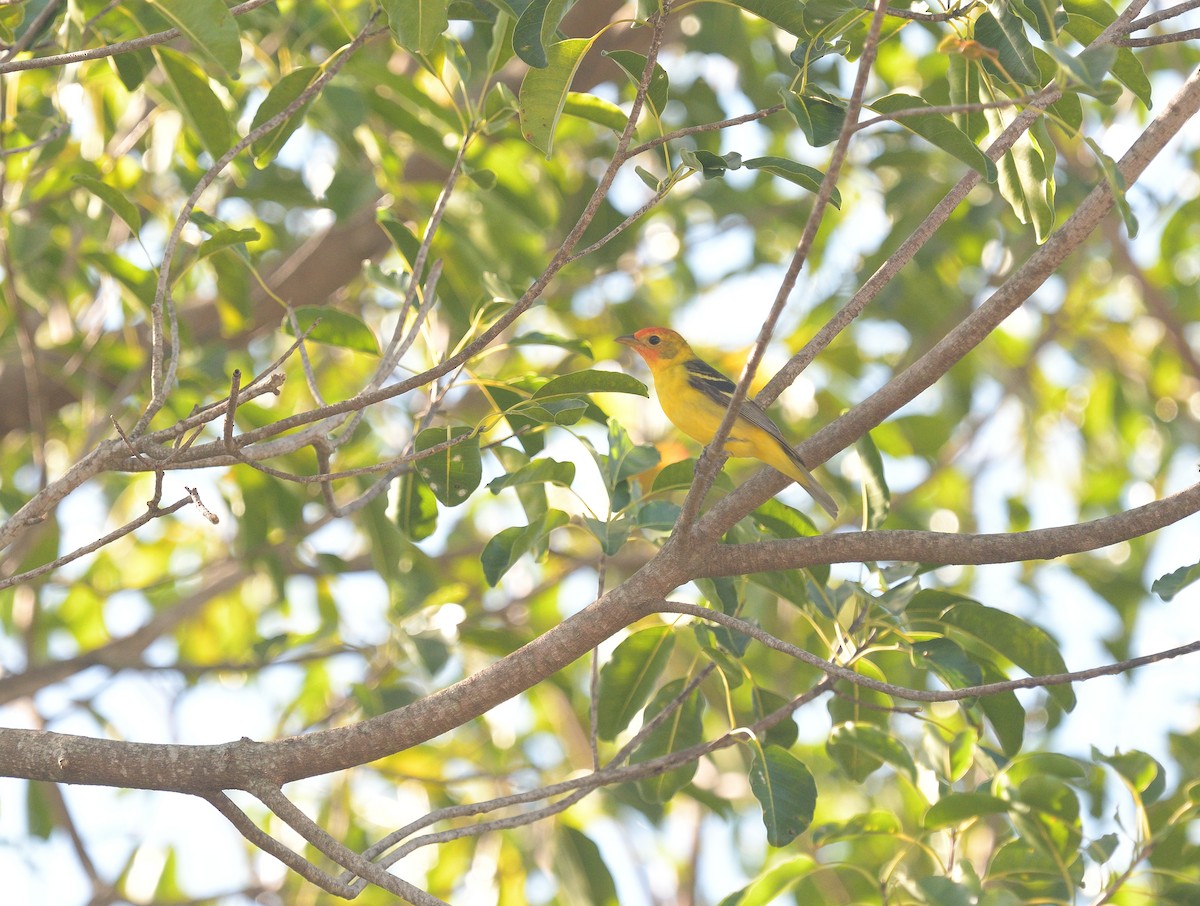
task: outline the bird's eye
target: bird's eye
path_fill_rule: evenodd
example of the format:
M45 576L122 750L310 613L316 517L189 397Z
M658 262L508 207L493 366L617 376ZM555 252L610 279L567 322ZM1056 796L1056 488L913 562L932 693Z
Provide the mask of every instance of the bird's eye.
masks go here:
M661 337L657 335L651 335L647 341L650 345L658 345L661 341Z

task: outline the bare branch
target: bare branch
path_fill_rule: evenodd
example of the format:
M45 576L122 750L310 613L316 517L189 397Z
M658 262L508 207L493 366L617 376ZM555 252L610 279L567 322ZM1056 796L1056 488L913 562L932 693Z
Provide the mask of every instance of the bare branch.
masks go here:
M182 36L179 29L173 28L165 31L102 47L18 61L10 61L11 57L24 48L15 46L0 65L0 74L35 69L50 68L128 53L171 41ZM264 5L272 0L249 0L228 10L234 17ZM41 15L54 11L58 3L49 3ZM39 30L31 27L26 34L33 35Z
M416 906L449 906L445 902L391 874L382 867L365 858L342 844L294 805L277 787L261 782L253 785L250 791L274 813L312 845L334 861L366 880Z
M302 877L330 893L349 899L357 893L351 886L325 872L262 830L223 792L214 792L202 797L221 813L250 843L278 859Z
M164 508L160 508L154 500L149 504L145 513L111 532L92 542L31 570L0 579L0 590L33 580L81 557L94 552L131 533L155 519L172 514L190 503L197 503L212 521L217 519L200 504L198 496L193 496L189 491L189 496L180 499Z
M694 558L694 574L700 578L798 568L821 564L883 560L945 565L989 564L1048 559L1095 550L1152 533L1200 511L1200 483L1181 492L1134 509L1084 523L1019 532L987 534L958 534L908 530L847 532L784 540L768 540L751 544L725 544L702 548Z
M1157 46L1180 43L1200 38L1200 28L1177 32L1143 37L1122 37L1114 39L1113 43L1119 46L1135 48Z
M1141 30L1153 24L1173 18L1200 7L1200 0L1187 0L1174 6L1140 17L1131 23L1128 30L1130 32Z

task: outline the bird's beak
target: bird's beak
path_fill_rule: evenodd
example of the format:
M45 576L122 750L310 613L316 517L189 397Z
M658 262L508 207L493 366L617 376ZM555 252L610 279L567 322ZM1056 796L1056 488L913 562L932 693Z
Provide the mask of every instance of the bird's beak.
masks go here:
M632 335L617 336L616 341L620 344L635 348L639 345L638 340Z

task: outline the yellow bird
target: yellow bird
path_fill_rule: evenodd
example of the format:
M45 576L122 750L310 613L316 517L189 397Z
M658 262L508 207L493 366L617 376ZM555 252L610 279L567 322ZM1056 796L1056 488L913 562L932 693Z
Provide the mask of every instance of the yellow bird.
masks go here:
M650 368L661 407L668 418L678 429L702 444L710 443L726 413L735 388L735 383L698 357L679 333L662 327L650 327L617 338L617 342L630 347L642 357ZM732 456L751 457L767 464L800 484L831 517L837 517L838 508L834 500L819 484L777 426L757 403L747 398L742 402L738 416L724 444L724 450Z

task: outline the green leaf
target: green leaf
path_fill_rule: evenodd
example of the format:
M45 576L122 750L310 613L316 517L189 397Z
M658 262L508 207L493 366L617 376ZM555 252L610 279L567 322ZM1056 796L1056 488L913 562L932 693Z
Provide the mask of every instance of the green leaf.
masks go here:
M778 902L781 896L796 886L808 876L828 866L821 866L809 855L799 855L763 872L750 884L722 899L717 906L769 906Z
M742 165L741 155L736 152L731 152L725 155L719 155L713 152L701 149L695 150L685 149L680 152L680 158L683 164L692 169L701 172L706 180L716 178L723 177L726 171L739 169Z
M142 224L140 213L137 207L128 199L124 193L96 178L78 174L71 177L72 181L82 186L96 196L125 222L135 236L140 232Z
M603 859L596 843L576 828L561 823L556 826L554 858L554 864L558 872L556 879L569 901L607 906L618 906L618 902L615 883Z
M915 595L907 610L911 617L924 612L934 627L941 627L949 637L966 639L972 644L995 652L1033 676L1067 673L1058 645L1046 632L1014 615L947 592L925 589ZM1075 706L1075 697L1070 685L1049 686L1046 691L1067 712Z
M673 528L681 510L679 505L671 502L658 500L649 502L641 507L637 513L637 523L640 528L655 531L669 531Z
M623 131L628 121L627 115L617 105L594 95L571 91L568 95L562 113L601 125L619 134Z
M489 482L488 487L493 494L498 494L502 489L525 484L539 484L550 483L569 487L575 478L575 464L570 462L561 462L546 458L535 460L513 472L501 476Z
M786 846L811 824L815 808L817 791L814 778L808 768L786 750L776 746L762 747L754 741L755 754L749 776L751 790L760 803L769 845L777 847Z
M321 306L305 306L294 309L295 320L302 334L312 326L306 337L310 340L374 355L379 355L379 347L374 335L364 322L355 316L337 309ZM295 336L291 317L284 316L282 327L283 333ZM319 325L311 326L319 320Z
M1046 42L1053 42L1057 40L1059 31L1064 27L1067 21L1067 16L1060 0L1011 0L1011 8L1034 27L1040 37Z
M1068 14L1065 30L1072 37L1085 46L1091 44L1105 28L1115 20L1117 14L1113 7L1102 0L1064 0L1064 6ZM1130 48L1119 48L1112 69L1113 75L1142 101L1148 110L1152 105L1152 92L1150 82L1140 61Z
M547 64L545 68L531 68L524 77L518 95L520 118L523 138L550 158L552 152L554 132L566 102L571 83L584 55L595 39L575 38L552 44L547 49Z
M971 792L963 793L951 792L944 795L927 810L922 823L925 829L936 830L961 824L990 815L1007 813L1011 806L1008 801L985 793Z
M610 557L616 555L627 541L634 527L633 519L623 515L606 521L589 517L584 517L583 522L587 529L599 542L604 553Z
M383 0L382 5L388 16L390 28L398 44L412 54L428 54L435 48L438 39L448 26L447 0Z
M689 458L671 463L663 467L655 476L652 487L652 493L689 488L695 475L697 460L693 458ZM714 478L714 485L720 489L731 490L733 486L732 481L723 470Z
M945 117L934 114L917 114L896 119L900 125L966 164L983 175L988 182L995 182L997 178L997 167L966 134ZM924 110L931 106L921 98L904 94L892 94L879 99L870 105L871 109L883 114L894 114L901 111Z
M810 0L801 7L805 34L812 36L830 37L846 30L851 23L866 16L864 5L851 0Z
M435 496L426 484L420 480L414 471L402 475L398 484L395 515L396 526L405 536L413 541L419 541L430 536L436 529L438 510Z
M1114 45L1093 46L1085 49L1076 56L1055 45L1047 45L1046 50L1057 63L1077 82L1094 91L1101 90L1104 79L1116 61L1117 49Z
M746 168L752 170L762 170L816 193L825 176L819 170L784 158L769 156L749 159L742 163ZM835 187L830 194L830 204L840 209L841 201L840 193Z
M585 340L559 336L538 331L531 331L513 338L508 345L516 347L531 345L538 345L553 346L568 350L592 360L594 357L590 344Z
M631 764L643 763L697 745L703 741L702 716L704 700L694 689L691 694L665 718L664 722L654 729L629 758ZM662 803L670 800L692 780L697 768L697 761L690 761L670 771L639 780L637 785L640 795L649 802ZM671 681L660 688L645 710L645 721L649 722L679 696L685 685L685 680L681 678Z
M798 37L806 34L805 22L803 17L804 5L793 0L733 0L737 6L761 18Z
M150 0L153 6L200 51L230 75L237 74L241 59L241 51L238 24L228 8L221 0Z
M785 539L817 536L820 532L804 513L789 506L776 499L772 498L754 510L750 515L751 520L764 532L776 538ZM830 570L828 564L820 564L807 568L815 580L822 585L827 584Z
M821 147L836 141L844 124L846 110L844 105L812 93L804 94L793 93L785 88L779 91L787 110L804 134L809 144L814 147Z
M48 839L58 823L55 817L56 811L52 803L51 797L47 792L48 786L40 782L26 782L25 787L25 810L27 831L32 837L44 840Z
M1027 131L1017 139L1013 146L1000 160L997 183L1002 197L1007 201L1020 222L1033 225L1037 242L1042 242L1049 236L1054 220L1052 171L1047 171L1044 160L1030 135ZM998 136L1013 118L1011 111L989 109L984 112L992 137Z
M585 370L567 374L554 378L538 389L533 395L534 400L543 400L559 397L573 397L600 392L633 394L648 398L649 392L645 384L634 378L621 372Z
M202 242L198 251L198 259L202 259L224 249L232 247L244 260L248 260L244 244L262 239L258 230L252 228L240 229L227 228L219 230L208 239Z
M1010 79L1023 86L1037 85L1041 78L1033 56L1033 48L1028 39L1023 21L1007 8L1006 4L995 3L990 7L997 13L985 12L976 19L974 30L974 39L981 44L997 52L999 68L986 57L984 65L1002 78L1007 83Z
M513 31L512 42L513 49L518 56L531 67L543 68L549 65L545 45L553 41L556 36L558 25L568 5L566 0L532 0L518 17Z
M139 267L125 257L109 252L84 252L81 257L85 260L113 278L130 292L148 312L153 303L157 281L153 273Z
M585 415L589 408L589 403L585 399L567 398L563 399L552 399L545 401L540 405L532 401L525 402L516 407L519 412L542 424L551 424L563 426L575 424Z
M756 684L751 688L753 715L756 722L788 705L791 700L770 690L762 688ZM767 730L763 738L764 744L779 746L787 750L796 743L799 735L799 728L795 720L789 716Z
M941 679L950 689L959 689L982 684L982 670L978 663L968 657L961 647L947 638L933 638L925 640L913 642L910 654L913 665L919 669L928 669Z
M255 113L251 126L251 131L281 113L305 91L321 71L318 67L304 67L293 71L282 77L272 88ZM251 149L256 166L262 168L270 162L304 120L306 112L312 101L311 96L280 124L252 143Z
M834 728L827 742L826 750L830 757L850 778L859 783L884 764L888 763L915 781L916 767L909 752L899 740L884 729L868 723L845 723Z
M11 44L15 39L17 27L25 20L25 5L18 4L0 6L0 41L6 44Z
M659 677L665 667L674 643L674 634L671 627L659 626L634 632L618 645L609 661L601 668L597 695L598 733L602 739L611 740L624 730L650 698Z
M489 540L481 553L481 562L486 580L490 586L495 586L503 575L510 569L523 554L535 551L539 545L553 530L569 523L569 515L557 509L549 509L541 519L526 526L506 528Z
M983 712L993 729L1005 755L1011 757L1019 753L1023 746L1026 712L1013 691L984 696L978 700L978 706ZM988 683L1002 681L1007 678L996 668L989 664L983 664L983 682Z
M420 247L420 240L406 224L397 219L388 211L381 209L376 212L376 220L407 265L409 273L413 272ZM428 272L430 261L427 260L419 279L423 281Z
M950 54L948 69L949 95L951 105L960 106L979 103L983 98L981 91L980 67L977 61L969 60L962 54ZM952 121L974 144L986 131L986 121L981 111L954 113Z
M662 187L662 182L653 174L641 166L634 166L635 173L646 186L656 193L660 191Z
M656 117L660 117L668 101L669 79L664 69L656 61L646 95L646 102ZM622 69L635 85L639 84L648 59L643 55L631 50L610 50L603 53Z
M522 482L511 485L519 500L529 523L539 521L548 510L548 499L544 483L528 483ZM497 446L490 449L506 473L515 473L530 464L530 459L521 451L506 446ZM540 555L541 551L537 550L535 556Z
M1200 561L1195 564L1182 567L1158 578L1152 583L1151 591L1165 601L1169 601L1186 587L1200 580Z
M1113 159L1107 155L1090 136L1085 139L1100 164L1116 206L1121 215L1129 238L1135 238L1138 231L1138 222L1127 200L1125 180Z
M881 456L869 433L863 435L856 443L856 449L859 455L862 472L862 485L864 505L865 528L870 529L878 529L884 524L890 509L890 493L886 480Z
M191 60L178 52L166 47L156 47L154 51L160 63L167 81L173 90L175 101L184 118L195 132L201 143L214 159L219 158L232 144L232 125L229 115L212 89L207 78Z
M1159 799L1165 790L1166 780L1166 773L1161 763L1149 754L1135 749L1124 753L1118 752L1111 756L1106 756L1093 747L1092 755L1095 760L1111 765L1120 775L1129 787L1141 800L1144 805L1151 805Z
M482 466L478 435L474 434L471 428L463 426L429 428L420 432L415 439L415 452L421 452L451 440L465 437L466 439L440 452L415 461L416 469L443 506L451 507L461 505L479 485L482 477Z

